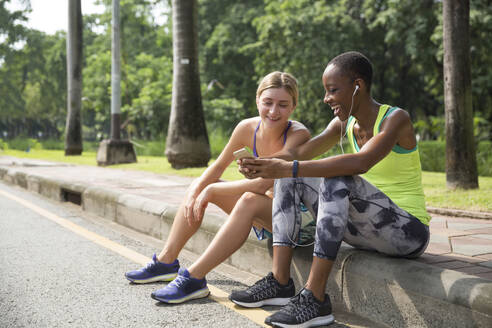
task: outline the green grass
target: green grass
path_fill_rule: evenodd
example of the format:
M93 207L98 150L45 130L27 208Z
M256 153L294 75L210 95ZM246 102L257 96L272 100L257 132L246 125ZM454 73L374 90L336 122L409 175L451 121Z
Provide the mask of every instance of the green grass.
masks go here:
M422 179L424 191L426 198L426 202L428 206L437 207L458 209L476 211L492 212L492 177L479 177L479 190L464 190L460 189L456 190L448 190L446 187L446 180L445 173L437 172L423 172Z
M480 190L450 190L446 189L445 173L435 172L423 172L423 186L426 197L427 206L468 210L492 212L492 177L479 177ZM156 173L192 177L199 177L205 168L196 168L177 170L173 169L165 157L147 156L138 156L138 163L114 165L110 168L147 171ZM47 150L33 149L28 153L23 151L11 150L0 151L0 155L5 155L23 158L40 159L44 160L62 162L80 165L89 165L96 166L96 152L85 152L80 156L64 156L63 151L57 150ZM237 165L234 161L224 173L222 178L226 180L234 180L241 179L242 175L237 170Z
M9 149L4 151L0 150L0 155L15 156L13 157L36 159L74 164L79 165L84 165L97 166L96 157L96 152L85 152L80 156L65 156L63 151L57 150L32 149L28 152ZM172 168L166 157L148 156L137 156L138 163L112 165L111 168L131 170L139 170L157 173L191 177L197 177L201 175L205 168L193 168L177 170ZM234 161L225 171L222 178L226 180L234 180L241 179L243 176L239 173L237 164ZM209 164L213 163L212 159Z

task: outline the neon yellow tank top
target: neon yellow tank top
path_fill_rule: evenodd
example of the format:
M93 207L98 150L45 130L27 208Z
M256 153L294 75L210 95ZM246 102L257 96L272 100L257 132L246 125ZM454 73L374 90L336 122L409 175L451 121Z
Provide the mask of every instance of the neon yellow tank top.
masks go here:
M427 212L425 206L425 200L421 180L421 167L419 153L417 147L411 150L404 149L396 144L389 154L374 166L367 172L361 176L383 192L398 206L419 219L423 223L428 225L430 220L430 216ZM373 130L373 135L379 133L380 126L382 122L396 107L391 107L388 105L381 105L379 111ZM354 136L353 129L357 119L350 115L347 125L347 134L353 153L359 152L359 147Z

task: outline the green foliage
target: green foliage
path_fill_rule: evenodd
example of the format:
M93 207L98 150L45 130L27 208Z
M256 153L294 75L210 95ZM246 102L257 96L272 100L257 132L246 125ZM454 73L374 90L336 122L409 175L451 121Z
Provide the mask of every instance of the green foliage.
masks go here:
M417 6L413 0L252 0L244 1L222 0L199 0L199 50L203 103L210 139L217 139L221 142L212 142L213 153L217 155L233 128L241 119L256 115L255 93L259 79L273 70L288 71L298 78L300 89L300 102L292 117L307 125L314 135L321 131L333 116L331 109L322 102L323 90L320 77L329 60L343 51L358 50L367 55L374 65L373 94L377 100L404 108L410 113L421 141L430 140L445 141L444 127L442 21L442 2L432 0L421 0ZM20 136L42 139L57 140L62 140L66 117L66 36L64 32L50 35L23 26L29 11L28 0L25 9L14 12L8 11L5 0L0 3L0 61L0 135L4 140ZM170 14L170 1L140 0L121 0L122 36L122 113L123 136L144 144L145 140L165 140L171 105L172 77L172 18ZM111 27L111 0L98 0L106 9L103 14L83 15L84 58L82 115L84 140L94 140L94 146L84 141L84 150L97 149L98 140L108 136L110 127ZM492 32L492 7L489 0L470 1L470 23L472 78L472 98L475 120L475 135L478 141L490 141L492 137L492 43L488 41ZM157 7L168 19L160 25L151 16ZM149 152L162 155L164 148L160 144L149 147Z
M445 121L444 117L431 116L425 119L417 120L414 124L415 132L419 140L430 140L445 141Z
M443 117L430 116L425 119L417 120L414 124L415 131L417 136L420 140L430 140L445 141L445 118ZM474 123L474 132L475 140L478 142L491 140L492 132L492 122L490 122L481 117L475 117L473 121Z
M444 141L421 141L418 145L422 168L424 171L445 172L446 145ZM478 172L480 176L492 176L492 154L489 149L492 149L492 142L488 141L484 141L479 143L477 147L477 160Z
M412 0L396 1L337 1L315 0L266 0L265 15L255 18L254 23L260 39L248 48L256 53L255 66L257 73L262 75L274 69L286 70L294 74L299 80L301 92L299 108L295 116L316 131L321 130L329 119L333 117L330 109L322 103L323 91L321 83L321 75L328 61L339 53L350 50L358 50L367 55L373 63L375 70L373 93L377 99L405 108L414 116L422 115L439 110L442 99L435 96L442 93L441 67L435 58L436 45L431 38L438 23L439 8L435 1L429 0L421 1L418 7ZM437 84L428 83L435 80Z
M487 121L487 120L482 117L474 117L473 124L474 122L474 135L476 140L479 141L487 141L492 140L492 122Z
M242 112L243 104L234 98L216 98L208 101L205 97L203 104L206 121L208 122L207 127L207 131L213 131L218 129L230 135L232 132L236 124L245 117Z
M4 141L4 140L0 138L0 150L8 150L9 148L9 147L8 143Z
M8 141L7 149L12 149L25 151L29 151L32 149L39 150L43 149L43 147L41 143L37 140L32 138L16 138Z
M122 108L122 112L127 118L128 122L131 122L132 129L127 130L129 137L135 135L140 137L145 136L162 136L163 132L167 130L171 105L172 77L172 61L166 57L156 58L145 53L141 53L136 57L134 62L131 66L127 64L127 77L123 89L125 94L130 95L134 95L134 98L128 101Z
M139 156L163 156L165 149L165 144L166 146L165 140L160 141L136 140L131 140L134 146L135 151L138 157Z
M492 176L492 155L490 150L492 149L492 142L490 141L483 141L478 144L477 155L477 161L478 171L479 175L484 176Z
M225 133L219 129L209 129L208 127L209 135L209 139L211 151L211 154L212 158L217 158L220 154L226 145L229 140L230 135L229 133Z
M445 142L441 141L421 141L418 145L419 152L422 168L424 171L443 172L445 171Z
M202 73L202 81L211 88L204 96L209 98L213 96L237 99L242 105L237 114L241 118L256 115L255 97L258 80L262 77L256 74L254 62L255 54L243 47L257 41L257 30L251 23L255 17L263 14L263 0L236 1L226 0L199 0L199 14L200 62ZM230 120L223 124L222 128L228 129Z

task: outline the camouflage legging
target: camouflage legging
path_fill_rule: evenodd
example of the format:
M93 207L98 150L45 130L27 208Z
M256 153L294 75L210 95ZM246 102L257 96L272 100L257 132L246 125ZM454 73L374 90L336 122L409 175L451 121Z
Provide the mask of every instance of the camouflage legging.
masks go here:
M317 220L313 255L317 257L332 260L336 258L342 240L355 247L364 249L377 251L388 255L412 258L421 255L427 246L429 238L429 231L428 226L422 223L415 217L400 208L395 204L382 192L374 186L359 176L346 176L331 178L287 178L275 180L273 211L273 245L294 247L298 241L301 223L301 217L299 203L303 202Z

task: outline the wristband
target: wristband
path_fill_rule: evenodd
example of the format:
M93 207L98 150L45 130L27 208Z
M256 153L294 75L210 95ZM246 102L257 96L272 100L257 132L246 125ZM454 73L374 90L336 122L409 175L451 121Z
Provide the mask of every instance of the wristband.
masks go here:
M292 174L293 178L297 178L298 172L298 161L296 160L293 161Z

